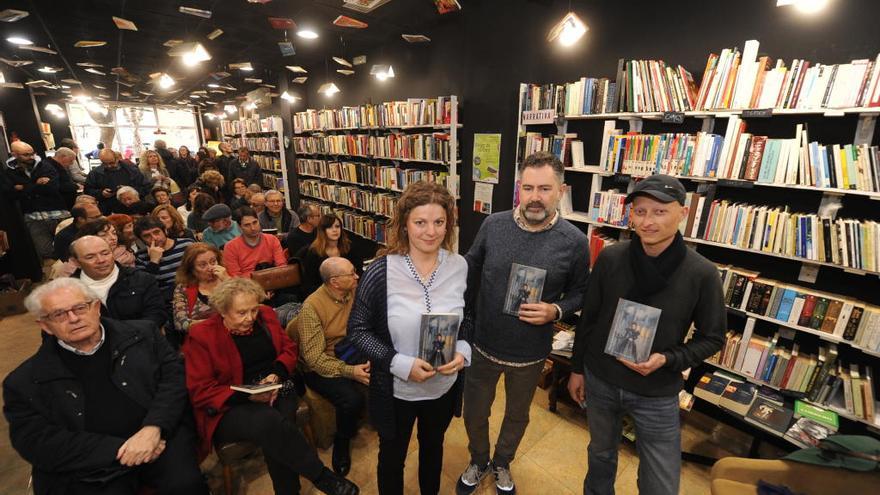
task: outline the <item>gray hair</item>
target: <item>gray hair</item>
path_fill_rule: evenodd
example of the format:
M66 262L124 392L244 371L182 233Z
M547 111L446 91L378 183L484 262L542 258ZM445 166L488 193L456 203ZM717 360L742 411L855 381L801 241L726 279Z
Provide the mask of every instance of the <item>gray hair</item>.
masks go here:
M216 286L209 298L209 305L218 312L223 313L227 311L231 305L234 297L239 294L250 294L255 296L258 302L263 302L266 298L266 294L263 288L256 282L249 278L233 277Z
M42 299L46 296L58 290L65 289L77 289L89 300L98 300L98 295L78 278L62 277L51 281L36 288L25 298L24 304L28 311L34 316L39 317L43 317Z
M74 205L90 202L97 204L97 201L95 197L87 194L81 194L76 197L76 198L74 202Z
M301 221L305 222L307 217L311 214L313 208L317 208L314 205L310 204L303 203L297 210L296 212Z
M269 194L276 194L280 196L281 196L282 200L284 199L284 195L279 191L275 189L270 189L263 192L264 196L268 199Z
M65 147L59 147L55 152L55 157L71 157L75 159L76 157L76 153L69 148Z
M140 196L136 189L130 186L121 186L117 191L116 196L119 201L123 195L127 193L133 193L139 200Z

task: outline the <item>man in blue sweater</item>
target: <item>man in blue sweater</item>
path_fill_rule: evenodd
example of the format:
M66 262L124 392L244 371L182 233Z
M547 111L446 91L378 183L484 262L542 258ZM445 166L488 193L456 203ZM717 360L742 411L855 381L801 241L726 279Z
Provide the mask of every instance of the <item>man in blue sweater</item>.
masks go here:
M639 182L625 200L632 204L631 223L635 234L632 240L620 242L602 250L595 263L584 298L581 318L577 328L568 388L571 395L578 402L586 402L590 440L588 451L588 470L584 485L584 494L613 494L623 415L628 414L634 419L639 457L638 487L641 494L673 495L679 493L680 455L679 393L683 385L682 371L698 364L721 348L726 327L726 316L720 279L716 266L685 244L677 226L687 214L685 189L677 179L664 175L654 175ZM626 308L641 308L643 313L660 310L659 320L651 322L654 337L648 357L638 364L605 352L610 335L626 337L627 329L614 327L615 313ZM684 341L693 322L695 329L689 341Z
M510 211L493 214L484 221L466 258L469 265L468 301L476 293L476 320L472 360L464 387L464 420L469 439L470 463L457 483L457 494L469 494L477 489L481 480L492 470L495 474L497 494L515 494L515 486L509 468L529 421L529 409L544 362L551 350L553 322L579 309L589 273L588 241L584 233L560 216L558 205L565 189L562 163L551 153L537 152L520 163L519 206ZM505 377L506 400L505 414L490 463L488 420L498 380L503 373ZM520 304L524 282L529 286L528 297Z

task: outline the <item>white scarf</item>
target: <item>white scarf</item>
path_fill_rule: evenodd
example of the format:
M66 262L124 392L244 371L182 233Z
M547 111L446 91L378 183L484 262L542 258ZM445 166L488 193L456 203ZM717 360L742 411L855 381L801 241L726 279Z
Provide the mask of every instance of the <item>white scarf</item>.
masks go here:
M117 281L119 274L119 266L114 264L114 268L110 275L101 280L95 280L86 275L84 271L80 274L80 280L97 293L98 297L106 307L109 290Z

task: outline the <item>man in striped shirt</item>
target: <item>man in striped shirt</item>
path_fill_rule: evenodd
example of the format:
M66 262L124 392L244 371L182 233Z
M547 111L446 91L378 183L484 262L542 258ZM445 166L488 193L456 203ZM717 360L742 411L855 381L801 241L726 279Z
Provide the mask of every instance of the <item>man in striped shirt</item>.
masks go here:
M184 252L193 241L187 238L174 239L167 236L164 225L153 217L142 217L135 223L134 233L147 247L136 254L136 265L156 277L163 299L170 310L177 269L181 263Z

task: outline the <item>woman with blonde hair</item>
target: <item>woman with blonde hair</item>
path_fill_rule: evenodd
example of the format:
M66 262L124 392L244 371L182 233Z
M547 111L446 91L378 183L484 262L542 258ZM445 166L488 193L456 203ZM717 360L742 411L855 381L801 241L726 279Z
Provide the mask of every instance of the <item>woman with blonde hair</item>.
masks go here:
M162 187L169 190L173 193L179 191L179 189L171 178L166 166L161 156L155 150L146 150L141 155L138 166L139 169L145 178L150 184L150 189L157 187Z
M222 174L216 170L207 170L201 174L199 179L194 183L199 187L200 191L211 196L214 199L215 203L225 203L223 188L225 184L225 180Z
M455 199L443 186L434 183L416 182L407 187L398 202L388 229L388 245L370 265L359 281L346 332L355 346L371 363L369 407L371 420L379 433L378 476L379 493L385 495L403 495L404 465L414 425L418 424L420 492L425 495L436 495L440 488L444 435L453 415L460 415L463 376L460 372L471 363L471 317L465 317L465 294L468 268L464 257L454 252ZM434 349L432 335L422 344L422 321L428 321L427 328L445 326L443 352L447 357L446 364L434 367L426 359ZM438 325L437 312L454 315L447 324Z
M183 238L187 238L195 240L195 236L192 230L188 229L178 211L173 205L167 204L157 205L152 211L151 215L162 223L165 227L167 236L174 239Z

